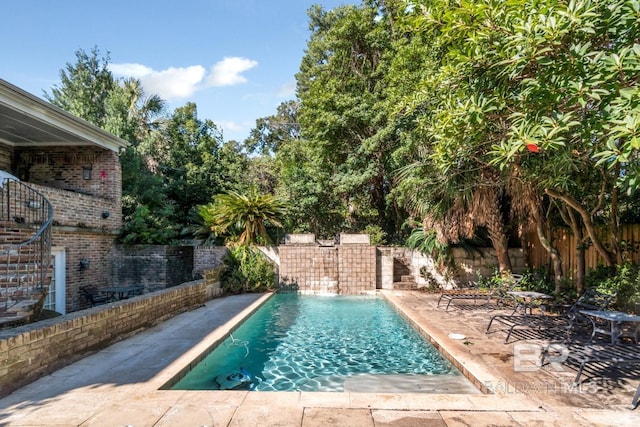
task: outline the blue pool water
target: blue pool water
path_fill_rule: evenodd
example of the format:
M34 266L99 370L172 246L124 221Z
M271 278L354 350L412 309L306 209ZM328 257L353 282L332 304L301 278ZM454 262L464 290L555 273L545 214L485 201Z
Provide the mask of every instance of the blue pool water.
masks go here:
M272 391L343 391L345 382L362 375L372 378L394 378L412 375L460 375L458 371L381 297L369 296L341 296L329 297L286 293L274 295L230 336L171 388L181 390L221 389L213 379L244 369L253 375L253 382L246 387L253 390Z

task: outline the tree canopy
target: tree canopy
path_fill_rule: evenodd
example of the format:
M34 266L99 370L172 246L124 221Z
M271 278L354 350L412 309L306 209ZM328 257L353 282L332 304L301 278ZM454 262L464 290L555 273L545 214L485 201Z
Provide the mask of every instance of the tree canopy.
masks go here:
M89 54L79 50L76 64L67 64L49 100L133 143L124 156L126 240L157 242L174 241L193 220L194 207L207 205L215 194L250 195L288 200L287 213L280 219L287 232L312 232L322 239L344 231L376 230L392 242L401 243L416 229L428 238L430 251L486 236L496 251L500 270L510 270L509 244L535 233L552 260L557 284L563 278L562 262L548 231L558 227L568 227L580 243L576 256L584 261L584 249L592 245L607 265L620 264L627 255L619 226L638 220L640 96L640 3L634 0L364 0L360 6L342 6L328 11L317 5L308 10L310 35L297 76L296 98L280 104L274 114L260 119L245 142L225 141L214 122L198 118L196 105L189 103L168 115L160 98L143 94L137 80L115 80L108 70L108 56L101 59L96 48ZM578 287L583 283L584 271L577 271ZM245 229L248 239L256 233Z

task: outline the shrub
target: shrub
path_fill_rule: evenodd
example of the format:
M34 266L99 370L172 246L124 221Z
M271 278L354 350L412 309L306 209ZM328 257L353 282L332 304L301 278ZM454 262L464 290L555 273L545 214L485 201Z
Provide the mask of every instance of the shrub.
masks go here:
M365 228L364 233L370 235L370 244L374 246L380 246L385 244L387 235L385 231L381 227L377 225L367 225Z
M589 271L585 278L585 284L587 288L592 288L605 293L610 293L617 292L616 300L614 305L618 310L628 312L633 312L637 304L640 304L640 266L635 264L628 263L624 263L616 266L613 270L611 267L601 266Z
M249 292L262 292L275 290L275 271L273 266L258 249L252 246L240 245L230 249L223 260L225 268L221 276L221 286L225 293L235 294Z

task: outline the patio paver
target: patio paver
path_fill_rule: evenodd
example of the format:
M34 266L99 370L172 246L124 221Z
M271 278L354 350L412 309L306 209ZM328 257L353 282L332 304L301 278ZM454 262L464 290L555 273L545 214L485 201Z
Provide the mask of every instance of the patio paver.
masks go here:
M503 344L504 336L499 333L485 335L484 329L492 312L481 310L435 309L437 296L415 291L383 291L414 324L418 325L478 384L494 390L494 394L433 394L278 392L159 390L192 356L206 347L206 339L214 339L230 328L228 321L236 318L259 299L261 295L241 295L209 301L205 307L180 315L36 381L0 400L0 426L40 426L71 425L94 426L206 426L231 425L301 426L332 425L364 426L521 425L640 425L640 410L631 411L627 409L640 379L629 372L606 371L607 378L593 377L580 389L568 388L576 372L566 366L560 372L546 367L535 372L514 372L513 344ZM452 332L465 335L466 340L454 340L447 335Z

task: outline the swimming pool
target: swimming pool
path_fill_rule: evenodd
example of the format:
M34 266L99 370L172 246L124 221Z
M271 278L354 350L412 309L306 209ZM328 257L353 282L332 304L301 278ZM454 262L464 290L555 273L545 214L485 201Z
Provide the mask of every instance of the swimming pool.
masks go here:
M274 295L227 338L170 388L177 390L217 390L237 386L259 391L337 391L360 390L364 387L379 390L391 385L413 391L429 392L436 382L444 383L465 380L459 372L399 314L384 298L377 296L319 296L285 293ZM237 380L244 376L243 381L230 382L225 379Z

